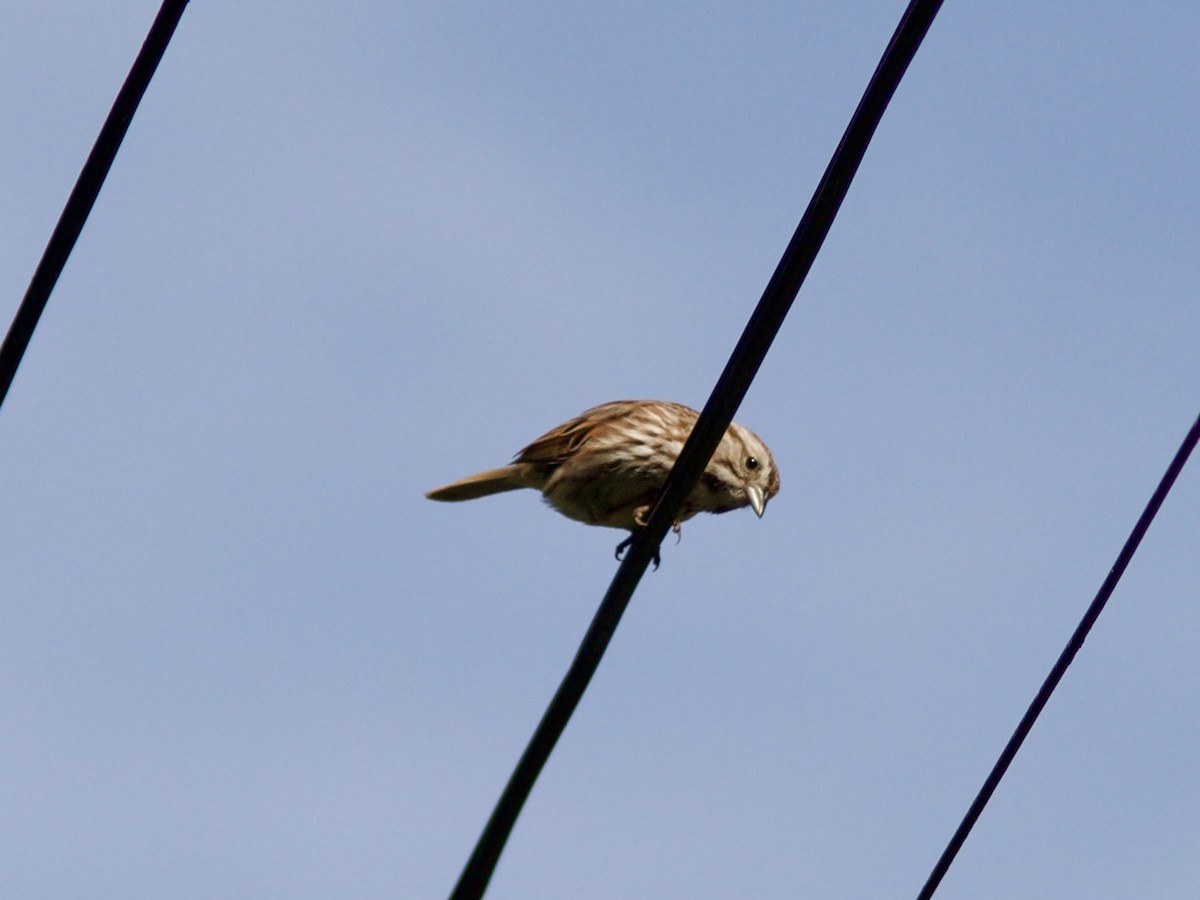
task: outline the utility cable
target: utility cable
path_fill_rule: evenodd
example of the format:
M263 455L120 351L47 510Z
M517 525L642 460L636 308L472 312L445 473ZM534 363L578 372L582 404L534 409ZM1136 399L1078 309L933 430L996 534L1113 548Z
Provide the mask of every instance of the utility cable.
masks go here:
M1172 461L1117 557L1116 561L1055 664L1027 710L938 861L918 896L918 900L930 900L1016 755L1104 608L1168 493L1200 438L1200 417L1197 417Z
M645 528L637 532L602 601L572 663L513 772L452 893L451 900L474 900L483 896L508 837L537 778L590 681L643 574L733 418L812 265L887 106L941 6L941 0L911 0L785 252L658 497Z
M62 212L0 349L0 406L2 406L40 318L91 211L139 104L162 58L186 6L188 0L165 0L160 9L101 130Z

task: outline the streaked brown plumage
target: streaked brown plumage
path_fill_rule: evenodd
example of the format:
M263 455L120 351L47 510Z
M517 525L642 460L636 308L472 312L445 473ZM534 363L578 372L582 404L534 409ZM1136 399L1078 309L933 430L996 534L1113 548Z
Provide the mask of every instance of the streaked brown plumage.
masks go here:
M597 406L545 434L523 449L510 465L468 476L428 492L427 498L444 501L461 501L521 488L540 490L547 502L566 517L585 523L633 530L645 524L645 518L699 415L681 404L659 401L618 401ZM779 474L769 449L752 432L735 423L729 427L695 488L689 494L674 526L701 512L721 513L750 505L761 518L767 502L779 491Z

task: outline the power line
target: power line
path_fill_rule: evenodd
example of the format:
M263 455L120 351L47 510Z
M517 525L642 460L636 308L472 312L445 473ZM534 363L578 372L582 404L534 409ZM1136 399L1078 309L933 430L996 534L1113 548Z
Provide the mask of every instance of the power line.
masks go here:
M918 900L930 900L1018 751L1100 615L1181 470L1200 439L1200 417L1197 417L1164 475L1121 550L1112 568L1070 639L1009 740L934 868L918 896Z
M525 800L590 681L643 574L733 418L797 294L829 230L889 102L941 6L941 0L911 0L793 236L665 484L644 528L637 532L598 609L572 663L513 772L452 893L451 900L471 900L482 897Z
M84 165L41 258L0 350L0 407L4 401L42 313L92 209L143 95L161 60L187 4L187 0L165 0L157 15Z

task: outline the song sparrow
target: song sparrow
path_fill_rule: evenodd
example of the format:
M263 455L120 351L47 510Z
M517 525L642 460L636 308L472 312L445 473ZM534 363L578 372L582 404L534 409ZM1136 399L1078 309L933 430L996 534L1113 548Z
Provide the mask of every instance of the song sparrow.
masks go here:
M550 505L569 518L589 524L634 530L645 525L648 513L699 414L677 403L654 401L618 401L597 406L543 435L518 453L511 465L465 477L426 493L427 498L443 501L461 501L521 488L538 489ZM678 535L680 523L700 512L722 513L750 505L760 518L769 499L779 491L780 478L770 451L751 431L735 423L729 426L711 460L679 512L674 528Z

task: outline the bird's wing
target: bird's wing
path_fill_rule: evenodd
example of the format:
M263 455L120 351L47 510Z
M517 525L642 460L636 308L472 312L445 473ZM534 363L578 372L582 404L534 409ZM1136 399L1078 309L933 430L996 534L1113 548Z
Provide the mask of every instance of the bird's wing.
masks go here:
M610 420L628 414L630 401L616 401L592 408L546 433L528 445L517 454L514 462L524 462L542 466L556 466L560 464L583 444L597 427Z

